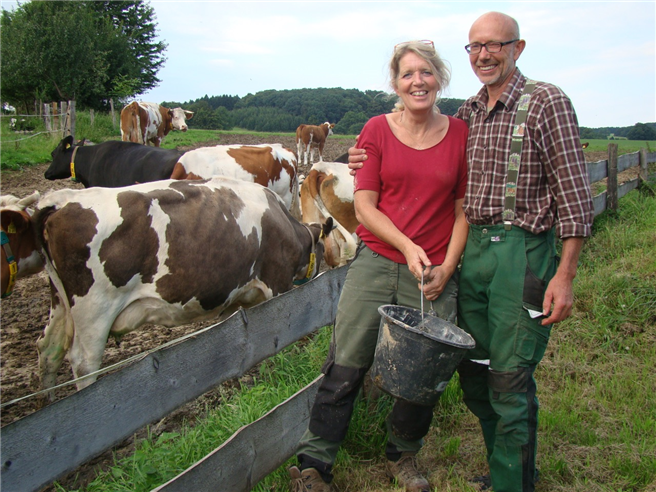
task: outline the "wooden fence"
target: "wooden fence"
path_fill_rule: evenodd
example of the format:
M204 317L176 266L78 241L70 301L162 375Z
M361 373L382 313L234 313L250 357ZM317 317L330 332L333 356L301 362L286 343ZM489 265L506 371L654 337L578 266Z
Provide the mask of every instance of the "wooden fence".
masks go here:
M325 272L304 285L253 308L239 312L223 322L207 328L177 344L161 348L117 372L109 374L83 390L50 405L1 429L1 489L9 491L36 491L127 438L139 429L164 417L175 409L225 381L245 374L251 367L319 328L333 323L337 304L347 266ZM170 492L201 492L207 490L236 492L249 490L293 455L295 447L307 424L310 407L320 380L314 382L255 422L243 428L213 452L169 482L154 490ZM617 144L609 144L609 160L588 164L591 184L607 178L607 189L595 198L595 216L607 208L617 207L617 200L638 186L639 180L648 178L648 163L656 162L656 153L641 152L617 157ZM638 178L617 186L617 174L633 166L640 166Z
M5 117L9 117L13 120L18 123L26 118L33 118L42 119L44 123L45 131L35 133L28 138L44 133L61 133L63 138L69 135L75 136L76 116L74 99L67 102L64 101L39 104L35 104L35 114L31 115L14 114L2 115Z

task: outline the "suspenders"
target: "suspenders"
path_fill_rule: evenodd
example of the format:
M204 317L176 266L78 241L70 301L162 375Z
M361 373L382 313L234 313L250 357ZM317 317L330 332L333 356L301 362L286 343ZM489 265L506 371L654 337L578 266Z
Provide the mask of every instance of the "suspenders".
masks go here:
M513 127L512 140L507 173L505 191L503 218L505 230L510 230L515 216L516 194L517 184L525 126L531 94L536 87L536 81L528 79L518 102L518 108Z

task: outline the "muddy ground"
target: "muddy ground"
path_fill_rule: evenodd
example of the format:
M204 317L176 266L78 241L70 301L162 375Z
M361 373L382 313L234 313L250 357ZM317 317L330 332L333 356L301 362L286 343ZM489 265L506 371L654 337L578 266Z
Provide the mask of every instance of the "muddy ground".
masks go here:
M12 295L0 302L0 392L2 404L26 396L39 389L36 342L48 321L49 309L49 291L47 275L42 272L38 275L18 280ZM208 321L171 328L148 325L123 337L118 345L112 338L108 342L102 364L105 367L214 323ZM48 181L43 176L48 163L17 171L3 171L1 177L1 194L11 194L21 197L26 196L37 190L43 194L50 190L66 188L81 189L82 185L74 183L69 180ZM155 434L175 431L183 421L193 423L207 408L221 403L217 389L186 405L151 427ZM104 468L112 464L112 455L110 450L60 483L67 487L79 487L95 475L95 469ZM209 144L235 144L280 143L289 149L296 150L294 137L258 138L253 136L221 135L220 140ZM35 411L38 406L37 398L29 398L0 410L2 427ZM324 160L333 160L344 153L356 141L328 138L324 151ZM66 360L58 374L58 384L71 380L73 374ZM115 449L119 457L132 451L134 437ZM57 398L65 397L75 391L75 386L68 386L57 391ZM300 170L306 174L309 167L301 165Z

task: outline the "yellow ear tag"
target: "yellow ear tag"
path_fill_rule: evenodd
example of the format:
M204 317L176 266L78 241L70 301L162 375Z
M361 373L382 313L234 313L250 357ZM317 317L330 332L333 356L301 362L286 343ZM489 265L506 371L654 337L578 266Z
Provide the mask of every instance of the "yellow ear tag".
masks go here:
M12 220L9 225L7 229L7 233L10 233L15 234L16 232L16 227Z
M311 252L310 257L310 262L308 267L308 271L306 277L307 278L309 279L312 275L312 273L314 270L315 265L316 261L316 254Z

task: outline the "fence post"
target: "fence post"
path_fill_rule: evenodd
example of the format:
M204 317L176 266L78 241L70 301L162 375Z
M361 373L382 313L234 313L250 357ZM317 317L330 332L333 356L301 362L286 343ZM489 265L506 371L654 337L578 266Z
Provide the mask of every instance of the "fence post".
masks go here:
M67 121L67 125L64 131L64 137L70 135L75 138L75 100L68 100L68 108L66 116Z
M611 142L608 146L608 155L607 200L607 208L613 210L617 210L618 206L618 145Z
M48 132L52 131L52 121L50 115L50 107L48 103L44 103L43 108L43 117L46 131Z
M51 104L52 120L53 121L52 128L54 130L58 128L60 124L60 116L62 116L58 114L58 105L56 102L52 102Z
M90 126L92 127L94 126L95 114L94 109L90 109Z
M110 108L112 119L112 123L114 130L116 127L116 121L115 110L114 105L113 98L110 98Z
M640 168L639 173L640 181L645 183L648 179L648 169L647 154L647 150L641 147L639 154L639 166Z
M67 104L65 101L61 101L60 104L60 116L61 114L60 121L60 131L64 134L67 124Z

